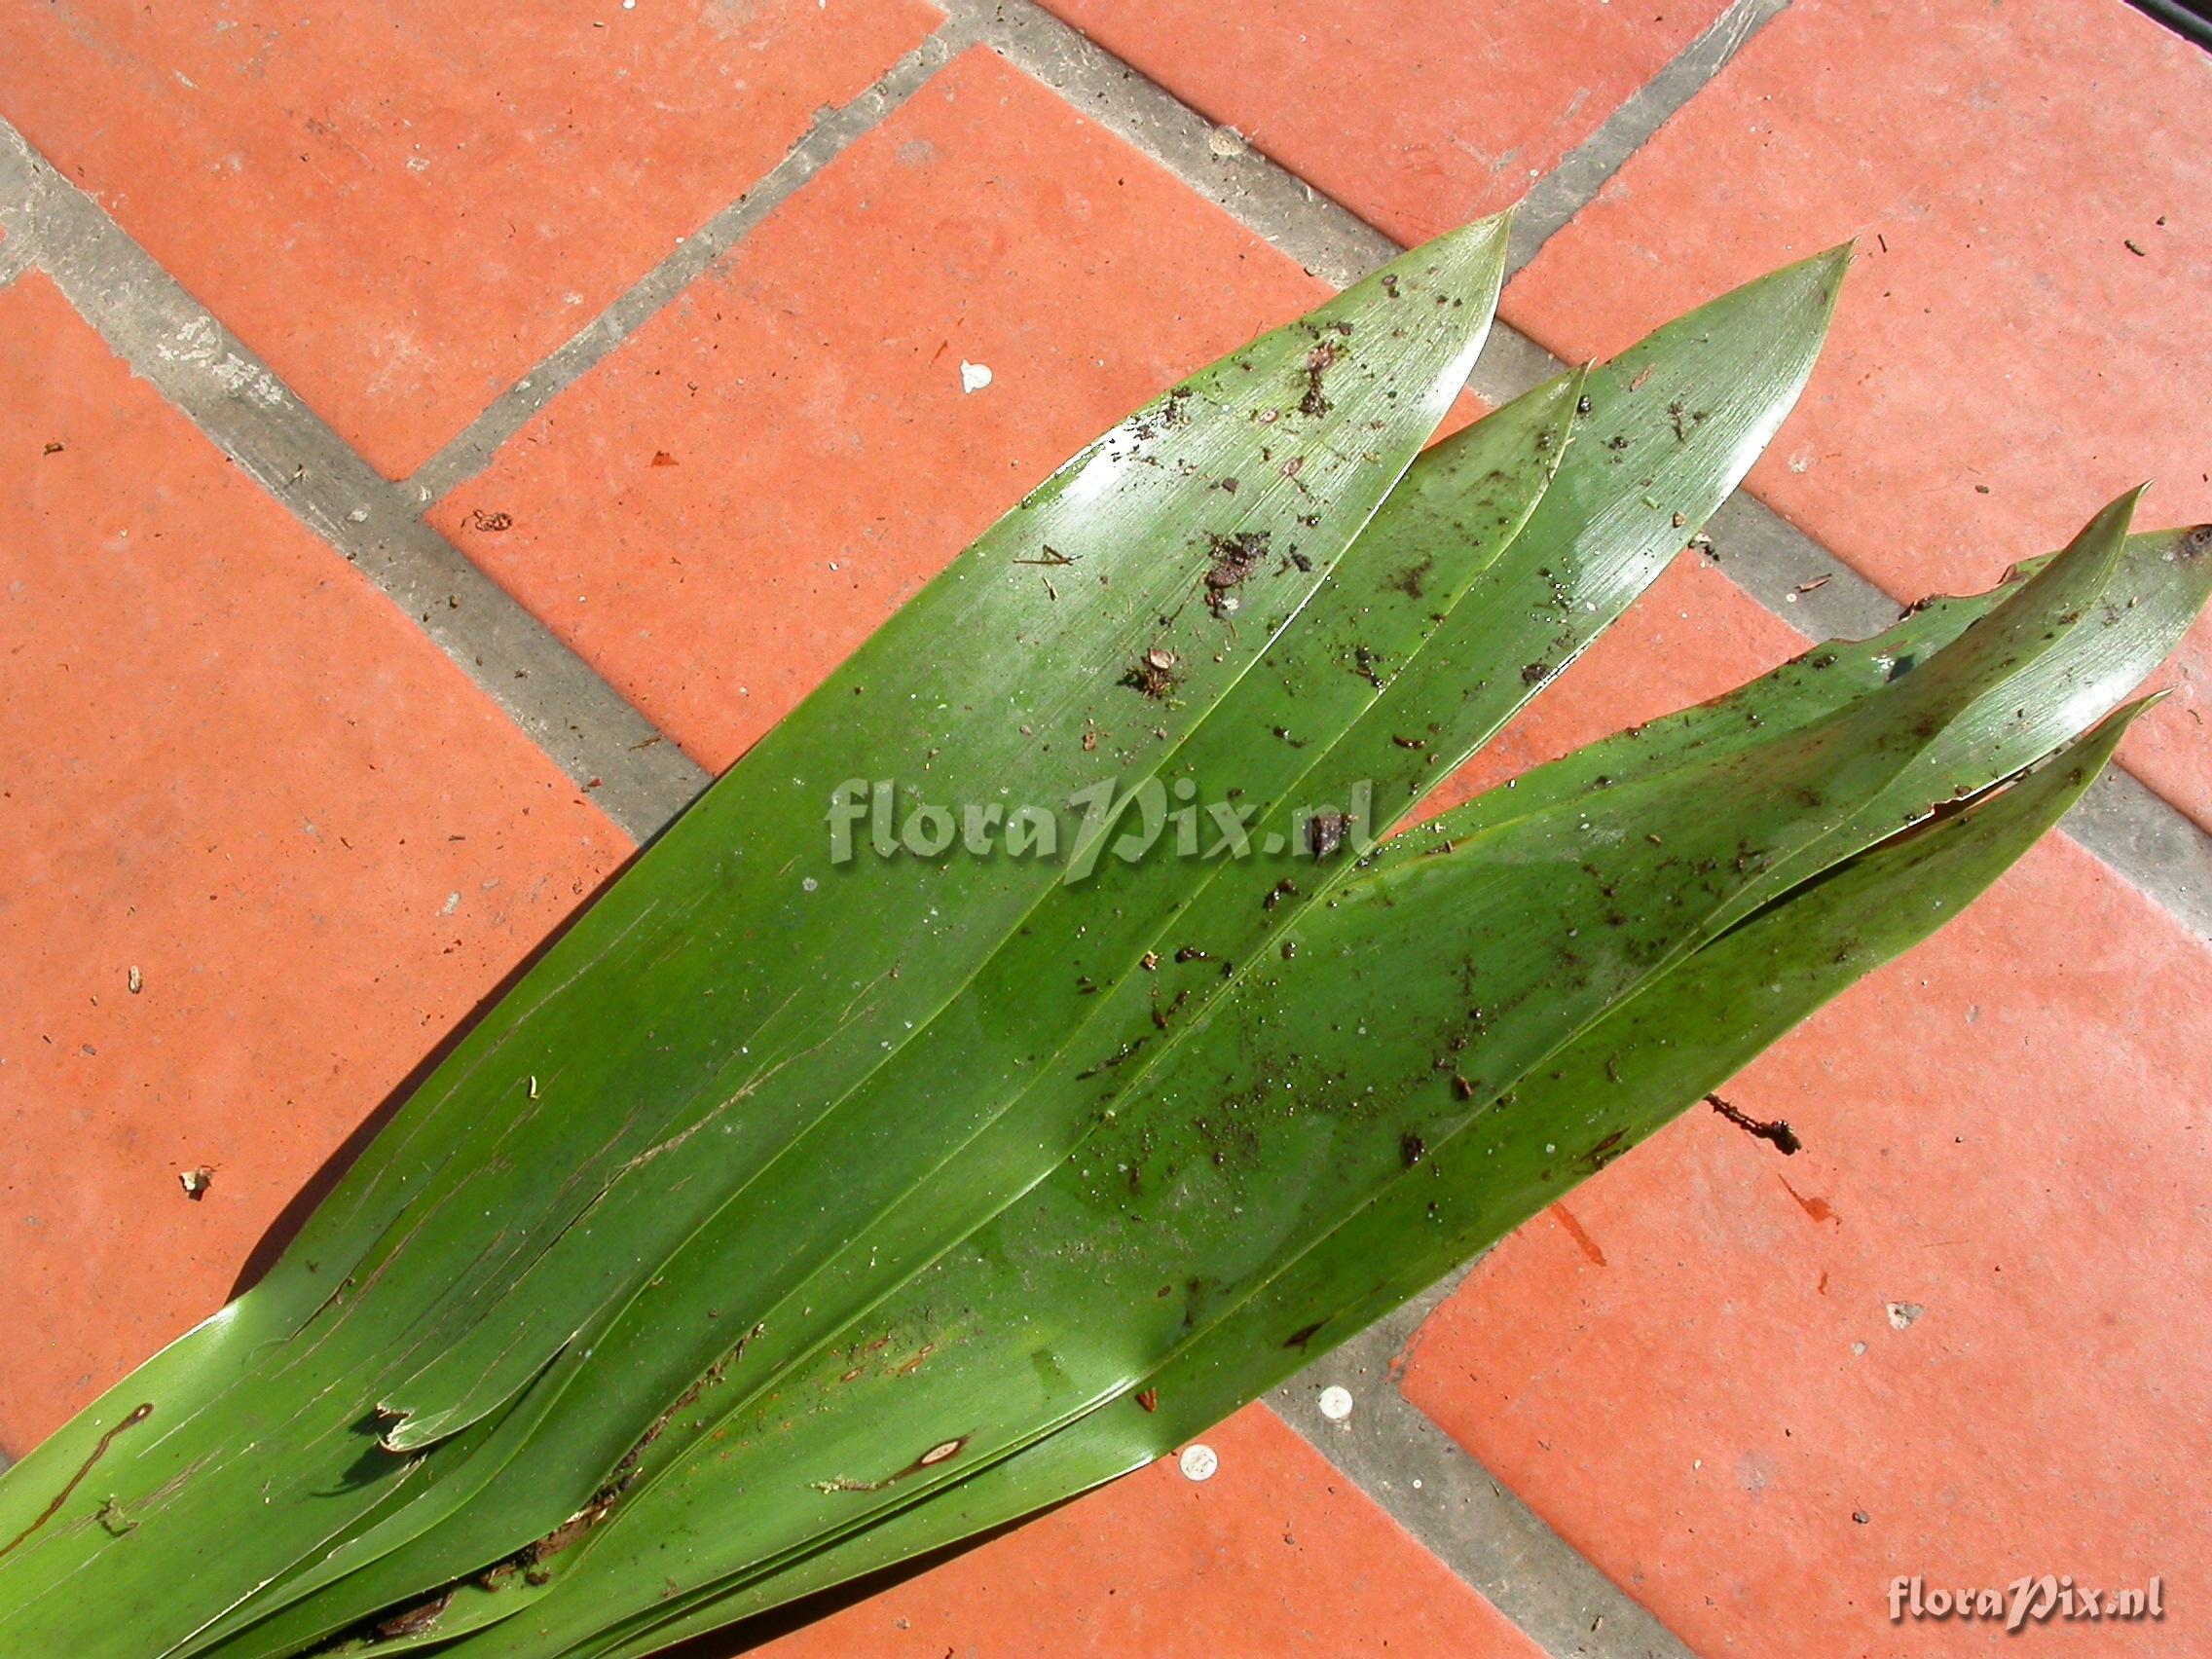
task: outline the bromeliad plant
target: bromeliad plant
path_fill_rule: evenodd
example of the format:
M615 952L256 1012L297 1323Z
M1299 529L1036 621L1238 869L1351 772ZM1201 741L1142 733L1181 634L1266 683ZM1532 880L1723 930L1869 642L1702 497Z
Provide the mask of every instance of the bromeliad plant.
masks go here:
M2130 496L1991 595L1924 604L1876 641L1822 646L1727 697L1595 745L1387 841L1379 838L1619 615L1743 476L1804 385L1847 262L1841 250L1784 269L1668 326L1613 362L1562 376L1424 451L1480 349L1499 284L1506 227L1492 220L1440 239L1170 390L1073 459L951 565L651 847L434 1071L255 1288L119 1383L0 1482L0 1652L253 1658L360 1647L479 1655L636 1655L993 1529L1145 1463L1353 1334L1701 1098L1819 1004L1954 915L2081 795L2142 705L2111 711L2168 650L2212 587L2212 529L2129 536ZM1178 856L1177 836L1119 838L1127 811L1093 815L1087 880L1041 857L834 857L826 812L879 778L906 804L1060 802L1110 780L1111 798L1225 801L1244 836L1301 857Z

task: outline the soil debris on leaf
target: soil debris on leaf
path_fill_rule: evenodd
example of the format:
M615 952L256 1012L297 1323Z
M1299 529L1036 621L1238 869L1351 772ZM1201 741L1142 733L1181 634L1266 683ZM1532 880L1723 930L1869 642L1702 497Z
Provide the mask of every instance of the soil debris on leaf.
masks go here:
M1172 651L1157 647L1150 650L1123 677L1121 683L1135 689L1156 700L1164 700L1171 696L1181 677L1177 674L1178 659Z
M1337 812L1315 813L1309 821L1308 831L1309 848L1316 860L1326 859L1341 848L1352 825L1351 814Z
M1307 387L1299 407L1302 414L1314 419L1326 415L1333 406L1323 391L1323 376L1339 360L1340 350L1335 341L1323 339L1309 353L1306 366Z
M1227 535L1210 535L1210 563L1205 577L1207 605L1218 614L1223 610L1229 591L1240 586L1267 555L1269 533L1265 531L1245 531Z

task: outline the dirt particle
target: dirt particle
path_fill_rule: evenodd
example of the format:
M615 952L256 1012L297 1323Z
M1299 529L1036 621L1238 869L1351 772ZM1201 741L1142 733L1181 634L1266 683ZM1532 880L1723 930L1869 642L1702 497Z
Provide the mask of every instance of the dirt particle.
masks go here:
M469 513L468 522L472 528L490 534L500 534L512 528L514 521L512 515L504 511L486 511L478 507Z
M1264 531L1245 531L1227 535L1210 535L1209 567L1204 578L1207 604L1218 615L1225 608L1225 600L1230 591L1241 585L1267 555L1269 533Z
M1309 849L1316 860L1327 859L1341 848L1352 825L1350 814L1335 812L1315 813L1309 821L1308 830Z
M1172 651L1157 647L1150 650L1123 677L1121 683L1138 690L1154 700L1163 701L1170 697L1179 682L1178 659Z
M203 1200L211 1186L215 1171L212 1165L203 1164L180 1173L178 1178L183 1191L190 1200L197 1202Z
M1309 353L1306 365L1307 387L1299 407L1302 414L1314 419L1326 415L1333 406L1323 392L1323 376L1339 360L1340 350L1334 341L1324 339Z
M1157 1389L1149 1387L1137 1391L1135 1397L1137 1403L1146 1413L1155 1413L1158 1407L1158 1396Z
M1401 1136L1400 1147L1401 1161L1405 1167L1411 1168L1420 1162L1426 1154L1425 1142L1418 1132L1409 1131Z
M1715 1094L1707 1094L1707 1103L1727 1120L1751 1136L1768 1141L1787 1157L1800 1150L1801 1142L1786 1121L1763 1122L1752 1118Z

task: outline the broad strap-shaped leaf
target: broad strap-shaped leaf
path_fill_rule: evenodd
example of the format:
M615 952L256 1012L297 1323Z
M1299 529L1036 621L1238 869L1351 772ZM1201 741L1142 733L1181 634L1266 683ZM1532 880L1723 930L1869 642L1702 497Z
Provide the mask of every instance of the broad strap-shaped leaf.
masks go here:
M905 1496L1008 1453L1121 1392L1251 1295L1283 1251L1318 1235L1374 1181L1397 1172L1363 1127L1380 1114L1437 1143L1618 1001L1751 907L1778 868L1813 868L1824 845L1847 856L1846 831L1948 721L2062 639L2113 571L2124 512L2001 606L1932 664L1802 732L1515 822L1453 853L1364 878L1292 929L1298 963L1238 975L1234 993L1182 1042L1173 1076L1093 1137L1067 1166L761 1403L727 1417L716 1452L640 1492L578 1547L587 1561L644 1546L656 1572L678 1566L703 1583L774 1565L795 1535L832 1536ZM736 1513L710 1493L730 1477L784 1495L770 1511ZM604 1596L566 1597L557 1589L531 1611L530 1628L601 1609ZM1623 886L1645 895L1644 913L1628 916L1613 902Z
M638 1655L1001 1527L1163 1456L1445 1274L1717 1088L1758 1052L1864 974L1936 931L2000 875L2080 797L2142 705L2134 706L2075 742L2022 783L1862 853L1733 930L1618 1009L1522 1086L1510 1110L1482 1114L1455 1140L1422 1151L1419 1164L1261 1295L1144 1382L1147 1406L1125 1395L986 1469L778 1571L672 1613L656 1608L594 1654Z
M733 1203L662 1270L624 1329L592 1342L612 1389L573 1395L483 1503L313 1608L279 1617L238 1652L279 1651L281 1640L433 1587L550 1530L616 1479L630 1491L689 1443L689 1413L661 1424L651 1415L709 1369L727 1371L727 1346L743 1335L745 1373L765 1379L897 1283L894 1264L934 1255L1049 1170L1123 1085L1099 1057L1133 1051L1212 997L1231 945L1195 968L1171 936L1203 917L1220 940L1231 922L1256 946L1346 868L1300 870L1300 894L1271 893L1280 871L1261 862L1228 864L1206 876L1161 861L1110 870L1058 908L1049 900L945 1017L907 1046L871 1087L851 1145L815 1147L806 1174L755 1201ZM1183 747L1177 778L1234 780L1268 828L1293 832L1292 806L1317 800L1364 767L1378 798L1410 802L1437 769L1476 746L1629 603L1699 522L1735 483L1800 387L1818 348L1842 265L1833 255L1775 274L1672 324L1605 369L1596 393L1576 376L1552 384L1425 455L1283 638ZM733 1306L723 1263L784 1249L794 1231L867 1215L874 1201L849 1172L876 1162L869 1124L891 1121L921 1146L960 1150L963 1118L991 1124L961 1189L920 1185L887 1222L859 1227L836 1264L774 1304ZM1107 1032L1051 1061L1026 1046L1070 1021ZM1531 495L1510 481L1537 459L1562 473L1518 537ZM1585 400L1607 444L1562 446L1562 418ZM1028 1072L1055 1095L1011 1111L998 1098ZM694 1330L715 1343L687 1358L683 1334ZM1185 982L1166 996L1146 992L1175 970ZM650 1444L625 1455L645 1420L656 1420ZM977 1044L995 1018L1013 1040ZM456 1605L441 1632L473 1616ZM1696 398L1695 420L1670 407Z
M649 1294L591 1344L597 1386L568 1394L482 1503L313 1607L274 1622L239 1651L251 1652L343 1623L392 1599L387 1590L434 1587L545 1535L590 1502L618 1462L635 1475L643 1459L624 1456L658 1413L743 1339L751 1364L766 1371L812 1346L805 1334L856 1312L882 1293L864 1284L858 1306L840 1306L836 1284L770 1270L734 1291L725 1267L731 1260L804 1265L818 1254L865 1258L874 1285L885 1289L988 1217L1002 1172L986 1166L964 1188L959 1155L982 1124L1017 1105L1073 1018L1098 1006L1077 989L1087 965L1110 981L1127 973L1207 872L1163 859L1127 866L1116 859L1097 882L1061 882L1042 898L1021 930L982 966L944 1013L911 1037L851 1103L822 1118L658 1269ZM1305 746L1272 738L1284 718L1347 724L1376 693L1351 668L1350 629L1396 658L1412 657L1526 522L1567 451L1582 380L1576 373L1540 387L1421 458L1417 512L1390 501L1299 619L1177 752L1178 779L1246 757L1236 776L1253 801L1286 800L1311 766ZM1430 563L1425 585L1389 580L1390 546L1417 529ZM1042 1161L1020 1186L1051 1169L1056 1124L1030 1121L1015 1131ZM934 1235L877 1231L881 1213L915 1199ZM265 1602L307 1593L350 1564L337 1559ZM448 1494L434 1491L416 1506L452 1508ZM1262 880L1255 866L1232 866L1217 873ZM383 1541L365 1538L349 1556L361 1556ZM887 1125L903 1154L886 1153Z
M1014 773L1048 795L1088 780L1082 734L1123 704L1127 664L1160 650L1185 667L1175 697L1128 739L1131 767L1156 765L1238 680L1373 513L1462 383L1494 298L1504 226L1490 221L1418 250L1315 313L1180 386L1072 461L924 590L639 862L442 1065L314 1216L272 1277L256 1332L302 1332L244 1372L221 1343L199 1344L212 1394L139 1402L115 1393L0 1487L0 1527L29 1529L0 1564L0 1645L39 1646L74 1621L50 1596L97 1555L113 1626L134 1652L158 1652L376 1514L424 1467L401 1453L451 1435L516 1398L692 1224L685 1205L713 1197L635 1179L693 1136L722 1136L725 1175L772 1158L811 1100L839 1097L1018 925L1053 872L974 860L915 873L903 899L798 873L820 851L822 803L844 777L936 775L978 794ZM1241 585L1234 634L1203 601L1224 550L1296 530L1303 562L1271 562ZM45 1507L96 1449L106 1491L135 1524L123 1539L87 1532L93 1498L74 1491L52 1516ZM205 1447L176 1427L216 1409L273 1430ZM1254 432L1266 428L1277 465L1253 473ZM556 1282L530 1271L552 1251L564 1264Z

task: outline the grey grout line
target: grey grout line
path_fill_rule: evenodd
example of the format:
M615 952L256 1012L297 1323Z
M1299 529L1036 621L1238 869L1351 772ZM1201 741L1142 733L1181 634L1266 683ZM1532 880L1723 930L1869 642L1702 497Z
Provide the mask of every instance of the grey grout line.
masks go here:
M2212 940L2212 837L2124 768L2110 765L2062 822L2061 829L2072 839L2138 888L2198 937Z
M26 238L16 237L0 242L0 290L6 290L28 266L30 255Z
M1720 17L1623 103L1598 129L1531 187L1517 213L1508 244L1507 273L1516 274L1533 259L1543 244L1588 204L1624 163L1657 132L1658 129L1723 69L1754 33L1787 9L1790 0L1734 0Z
M956 18L968 20L981 39L1309 271L1340 288L1404 250L1394 240L1182 102L1179 98L1030 0L948 0ZM1833 553L1745 491L1721 505L1709 525L1721 571L1757 604L1813 638L1864 637L1896 620L1901 606ZM1566 218L1593 198L1619 165L1721 68L1756 30L1787 7L1788 0L1739 0L1531 193L1517 218L1512 245L1524 263ZM2065 821L2065 830L2199 936L2212 940L2212 836L2126 772L2115 767ZM1469 382L1489 403L1503 402L1563 370L1561 358L1499 319Z
M983 42L1057 92L1077 109L1124 138L1314 275L1340 289L1401 251L1389 239L1293 175L1030 0L938 0Z
M1400 1356L1425 1321L1470 1270L1471 1264L1313 1364L1270 1396L1271 1409L1419 1542L1555 1659L1693 1659L1691 1651L1650 1612L1561 1536L1402 1392L1395 1380ZM1318 1408L1318 1395L1327 1387L1343 1386L1353 1399L1349 1417L1333 1422Z
M705 788L710 778L539 621L421 518L397 487L374 471L93 202L45 162L12 126L0 121L0 225L48 277L116 352L281 503L362 571L612 819L636 839L645 839Z
M959 50L972 42L972 28L955 15L847 105L824 108L804 136L765 177L701 227L607 309L491 405L407 480L417 507L427 506L483 470L497 452L564 388L587 373L677 297L757 224L858 138L894 113Z

